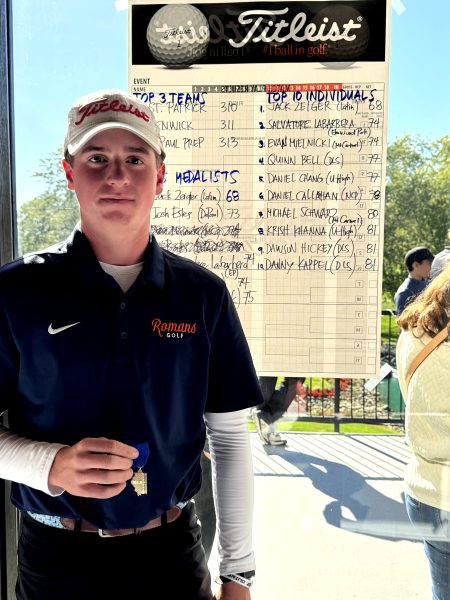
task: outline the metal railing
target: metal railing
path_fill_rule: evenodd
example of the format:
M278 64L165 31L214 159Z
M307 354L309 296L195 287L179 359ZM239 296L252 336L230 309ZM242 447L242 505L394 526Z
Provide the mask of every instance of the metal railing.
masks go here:
M395 319L395 313L391 310L382 310L382 317L384 325L383 329L380 362L390 366L393 370L375 386L367 385L370 380L350 378L332 379L306 378L303 383L298 386L298 394L288 413L289 418L301 421L334 423L334 431L339 432L341 423L353 423L392 424L403 428L405 404L401 394L396 372L395 349L398 331Z

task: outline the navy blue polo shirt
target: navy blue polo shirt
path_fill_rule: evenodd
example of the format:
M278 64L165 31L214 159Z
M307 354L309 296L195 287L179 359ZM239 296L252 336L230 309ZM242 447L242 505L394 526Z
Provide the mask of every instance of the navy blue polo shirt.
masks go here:
M191 498L200 488L201 475L199 458L205 442L204 412L228 412L260 404L263 400L247 343L233 303L224 283L220 278L193 262L161 249L154 238L147 248L143 270L126 294L100 266L86 237L76 229L68 240L47 250L18 259L0 268L0 411L9 409L10 430L32 439L72 445L84 437L107 437L131 444L147 442L151 451L145 469L148 475L148 495L138 497L129 481L123 493L109 500L85 499L67 493L55 498L24 485L12 483L12 501L19 509L44 514L86 519L100 528L110 529L141 526L178 502Z
M399 287L394 297L396 309L396 315L400 315L406 306L408 304L427 287L429 280L416 280L408 276Z

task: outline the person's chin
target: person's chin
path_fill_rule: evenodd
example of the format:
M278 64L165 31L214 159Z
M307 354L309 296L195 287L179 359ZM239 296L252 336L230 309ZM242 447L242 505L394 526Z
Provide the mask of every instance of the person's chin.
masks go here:
M131 221L133 216L131 210L127 210L122 207L110 207L103 212L103 220L110 224L123 225L128 225Z

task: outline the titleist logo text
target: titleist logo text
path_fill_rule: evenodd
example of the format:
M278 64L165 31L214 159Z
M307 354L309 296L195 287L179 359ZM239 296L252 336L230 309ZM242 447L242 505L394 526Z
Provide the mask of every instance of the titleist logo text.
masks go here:
M297 14L290 23L283 19L279 22L270 19L266 26L263 20L288 13L289 8L278 10L249 10L241 13L238 18L238 23L250 27L247 34L239 42L229 38L230 45L236 48L240 48L249 42L282 43L291 40L299 42L306 41L353 41L357 35L349 33L352 29L361 29L361 24L357 24L351 18L343 27L342 31L336 22L329 24L329 18L324 18L320 27L313 23L306 24L307 20L306 14L302 12ZM261 25L264 29L258 35L254 35L260 31ZM299 32L304 28L303 34ZM283 31L284 35L279 35Z
M93 115L110 111L128 113L142 119L146 122L150 121L149 115L133 105L131 103L127 105L120 102L120 100L114 100L110 102L103 100L90 103L84 106L79 109L80 118L75 123L75 125L81 125L85 119Z

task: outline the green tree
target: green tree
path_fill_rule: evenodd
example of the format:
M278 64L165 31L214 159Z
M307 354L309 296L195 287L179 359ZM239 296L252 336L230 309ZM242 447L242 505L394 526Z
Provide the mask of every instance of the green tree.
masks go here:
M410 248L421 245L427 246L434 252L440 251L446 243L447 231L450 226L450 135L436 141L427 141L407 135L391 143L388 148L387 163L387 183L386 192L383 290L392 296L406 275L406 270L403 262L404 256Z
M40 170L33 175L45 183L45 191L40 195L22 205L18 212L18 225L20 253L32 252L49 246L67 237L79 219L79 213L78 204L73 193L68 190L64 174L61 165L61 151L56 151L40 161Z

